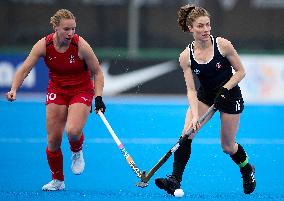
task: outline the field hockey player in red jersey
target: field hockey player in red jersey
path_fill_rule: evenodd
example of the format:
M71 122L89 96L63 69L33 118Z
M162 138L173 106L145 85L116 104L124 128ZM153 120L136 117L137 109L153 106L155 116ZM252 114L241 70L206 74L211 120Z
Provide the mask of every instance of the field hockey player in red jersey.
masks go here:
M85 164L82 150L84 138L83 129L88 117L90 113L93 97L95 96L95 111L100 110L105 113L106 108L102 98L104 82L104 77L97 58L89 44L81 37L75 34L76 24L75 16L68 10L64 9L60 9L50 18L50 22L53 28L54 32L39 40L34 46L24 62L16 72L12 84L11 89L7 94L7 98L10 102L16 100L16 93L24 80L40 58L43 57L49 71L49 79L46 97L46 118L47 140L46 154L52 176L52 180L43 186L41 190L63 190L65 187L63 169L63 157L61 147L63 133L65 129L70 144L70 148L72 152L72 159L71 168L73 173L77 175L81 174L84 170Z

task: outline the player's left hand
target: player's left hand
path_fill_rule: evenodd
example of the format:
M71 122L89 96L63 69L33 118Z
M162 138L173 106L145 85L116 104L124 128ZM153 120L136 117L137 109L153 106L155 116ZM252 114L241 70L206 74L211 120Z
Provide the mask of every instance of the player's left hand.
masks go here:
M190 123L190 128L194 128L193 129L195 133L200 127L200 123L198 121L198 117L193 117Z
M192 127L193 131L191 132L193 132L191 136L196 134L199 129L201 126L199 122L198 121L198 117L193 117L191 120L191 121L185 123L184 128L182 132L182 136L184 136Z
M105 112L106 108L106 107L103 101L101 96L97 96L95 99L95 108L94 109L97 114L99 110L103 113Z

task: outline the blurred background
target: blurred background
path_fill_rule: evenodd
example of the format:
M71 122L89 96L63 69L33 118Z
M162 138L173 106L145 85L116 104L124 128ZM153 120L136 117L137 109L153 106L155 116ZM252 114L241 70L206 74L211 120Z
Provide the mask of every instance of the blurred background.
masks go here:
M0 37L0 93L4 93L9 89L15 69L21 64L34 44L41 38L53 31L49 22L51 17L58 9L65 8L71 10L77 19L77 33L88 41L93 48L100 62L105 74L105 96L114 96L122 94L139 95L185 95L186 91L183 76L178 63L178 55L193 39L191 34L182 32L177 23L177 10L184 4L193 3L206 8L211 13L212 35L221 36L231 41L237 50L247 71L247 76L241 83L246 101L250 103L284 103L284 22L284 0L197 0L193 1L189 0L1 0L0 5L0 24L1 28ZM47 70L43 61L40 61L30 74L19 92L25 92L41 93L45 92L47 81Z
M284 134L283 122L284 112L284 0L116 0L0 0L0 144L1 162L0 200L10 201L19 200L99 200L103 201L130 200L170 200L167 196L154 185L154 177L147 189L138 189L133 185L137 180L124 160L104 125L97 115L91 114L84 129L86 140L84 146L84 153L87 163L84 174L79 177L73 175L70 170L70 152L66 136L62 144L67 190L61 193L41 193L40 187L49 180L49 172L45 152L46 141L44 101L48 78L48 70L41 58L18 91L17 101L12 104L5 100L4 94L9 91L15 71L22 63L35 43L53 31L49 20L58 9L65 8L73 12L77 20L77 33L88 41L99 59L105 77L104 100L107 106L106 116L115 131L142 170L150 170L176 141L182 131L187 107L186 89L183 74L178 62L179 53L193 40L191 34L182 32L177 23L177 12L182 5L194 3L206 8L211 13L212 35L221 36L230 40L237 50L246 71L246 77L240 83L246 104L238 134L238 141L244 146L250 157L250 161L256 166L257 189L252 196L243 196L241 180L238 170L221 150L219 136L220 122L217 113L204 127L194 143L194 152L183 182L186 198L192 201L217 200L251 201L260 200L267 201L284 200L283 156ZM155 176L163 176L170 171L173 156Z

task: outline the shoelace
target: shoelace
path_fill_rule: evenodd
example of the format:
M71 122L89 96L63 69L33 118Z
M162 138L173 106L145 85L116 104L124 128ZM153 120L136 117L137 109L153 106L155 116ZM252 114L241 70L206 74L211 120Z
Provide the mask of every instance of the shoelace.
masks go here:
M166 175L167 178L172 181L177 182L178 182L176 178L174 176L170 175Z
M59 180L53 180L49 183L52 185L56 184L58 181Z
M81 153L77 152L72 155L72 159L76 160L80 158L80 154Z
M169 183L171 186L172 190L174 190L180 188L180 184L177 180L173 175L166 175L166 176L168 179Z
M170 179L171 178L172 179L176 179L171 175L166 175L166 177Z

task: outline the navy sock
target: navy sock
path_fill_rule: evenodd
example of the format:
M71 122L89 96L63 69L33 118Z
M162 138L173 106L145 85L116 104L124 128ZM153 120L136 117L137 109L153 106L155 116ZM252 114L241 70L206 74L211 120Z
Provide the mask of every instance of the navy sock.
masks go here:
M246 167L250 166L248 162L248 158L246 153L243 147L239 144L238 145L238 149L236 153L232 155L230 155L230 156L235 163L241 168L248 168Z
M187 163L190 157L191 151L191 149L192 139L187 139L178 149L174 154L174 159L172 176L175 177L180 183L182 180L182 176L185 169Z

